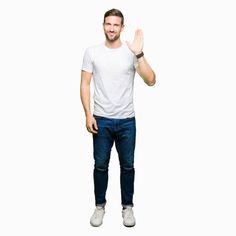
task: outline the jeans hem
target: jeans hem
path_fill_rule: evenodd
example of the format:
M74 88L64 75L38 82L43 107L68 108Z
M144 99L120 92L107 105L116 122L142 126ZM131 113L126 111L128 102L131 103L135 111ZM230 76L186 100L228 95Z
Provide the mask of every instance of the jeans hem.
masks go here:
M122 204L122 206L123 208L132 207L135 205L133 204Z
M104 203L98 204L96 204L96 207L105 207L106 203L105 201Z

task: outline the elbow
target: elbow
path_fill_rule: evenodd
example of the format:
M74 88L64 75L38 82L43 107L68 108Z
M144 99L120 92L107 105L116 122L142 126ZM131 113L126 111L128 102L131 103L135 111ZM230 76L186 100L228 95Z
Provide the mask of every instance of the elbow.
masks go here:
M149 81L148 86L154 86L156 82L156 80L154 80L150 82Z
M147 83L148 86L154 86L156 83L156 77L154 73L153 75Z

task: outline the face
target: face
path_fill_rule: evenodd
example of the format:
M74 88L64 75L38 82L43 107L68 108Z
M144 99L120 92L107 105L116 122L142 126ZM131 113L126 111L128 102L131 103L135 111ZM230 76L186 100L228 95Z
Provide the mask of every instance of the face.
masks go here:
M111 42L113 42L120 38L120 34L124 27L125 26L121 24L121 17L115 16L109 16L105 18L105 21L103 25L104 32L107 40Z

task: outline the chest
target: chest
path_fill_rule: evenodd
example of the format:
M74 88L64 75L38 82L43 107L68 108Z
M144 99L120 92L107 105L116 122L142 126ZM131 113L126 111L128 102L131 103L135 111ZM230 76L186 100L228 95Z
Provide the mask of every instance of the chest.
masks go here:
M134 65L132 56L128 54L127 55L123 53L101 53L94 58L94 68L97 73L116 74L116 75L121 74L119 75L128 74L134 72Z

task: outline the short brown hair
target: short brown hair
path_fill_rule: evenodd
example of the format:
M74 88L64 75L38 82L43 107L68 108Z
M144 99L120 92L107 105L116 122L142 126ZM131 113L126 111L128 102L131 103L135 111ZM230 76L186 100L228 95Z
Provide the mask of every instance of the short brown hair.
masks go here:
M105 23L105 18L109 16L117 16L121 18L121 23L123 26L124 22L124 17L121 11L117 9L113 9L115 8L112 9L107 11L104 15L104 19L103 23Z

